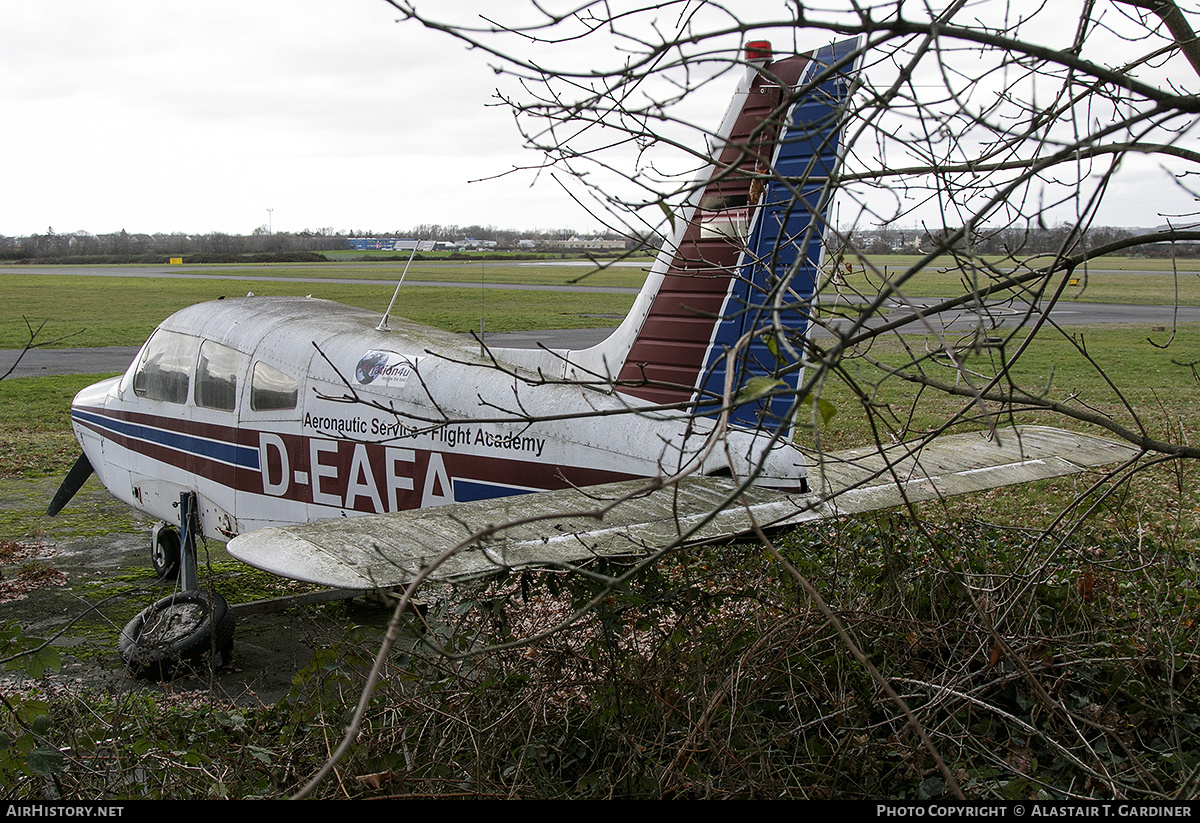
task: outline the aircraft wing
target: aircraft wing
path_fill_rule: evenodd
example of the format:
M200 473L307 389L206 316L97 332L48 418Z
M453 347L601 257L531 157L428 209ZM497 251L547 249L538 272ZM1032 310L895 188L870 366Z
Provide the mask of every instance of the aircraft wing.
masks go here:
M536 565L566 568L595 557L643 554L677 543L694 544L748 533L754 523L770 528L873 510L1070 474L1135 458L1137 451L1130 446L1087 435L1047 427L1021 427L940 437L924 445L900 444L882 451L869 448L822 454L808 467L813 494L786 494L753 486L740 492L729 478L691 478L651 492L643 491L650 482L641 480L509 497L440 507L258 530L232 539L228 553L249 564L281 576L344 589L388 588L408 583L427 565L439 563L428 579L450 579ZM516 524L488 533L447 557L447 552L482 531L510 521Z

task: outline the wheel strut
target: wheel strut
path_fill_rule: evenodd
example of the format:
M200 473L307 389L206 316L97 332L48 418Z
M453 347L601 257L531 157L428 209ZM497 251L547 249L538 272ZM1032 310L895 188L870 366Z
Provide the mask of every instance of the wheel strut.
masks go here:
M196 545L199 512L195 492L181 492L180 497L179 581L181 590L143 610L128 623L119 638L118 651L133 675L141 677L166 678L173 675L177 663L198 661L210 654L223 665L227 663L232 648L235 619L225 600L219 594L200 591Z
M196 551L196 534L198 526L197 499L195 492L185 491L180 493L180 553L181 575L180 584L182 592L192 592L199 589L198 566Z

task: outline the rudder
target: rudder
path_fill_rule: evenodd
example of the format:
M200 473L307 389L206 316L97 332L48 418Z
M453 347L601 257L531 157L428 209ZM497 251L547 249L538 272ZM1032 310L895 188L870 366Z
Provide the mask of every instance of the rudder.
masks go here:
M656 404L689 403L700 415L718 413L731 364L733 394L755 376L782 381L767 400L740 404L731 411L731 423L745 427L767 426L790 437L795 415L796 391L802 378L803 339L808 329L810 301L815 289L825 223L832 192L829 179L838 162L844 109L859 42L852 39L806 54L763 63L745 91L741 110L726 116L727 133L716 160L700 177L706 183L685 214L687 222L665 253L671 257L647 314L620 371L619 392ZM747 334L754 338L735 358L726 355Z

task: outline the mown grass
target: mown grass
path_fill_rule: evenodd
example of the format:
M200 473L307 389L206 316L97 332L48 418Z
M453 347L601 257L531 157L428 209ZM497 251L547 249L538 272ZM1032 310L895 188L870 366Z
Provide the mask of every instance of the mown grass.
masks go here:
M1168 260L1114 257L1105 257L1091 261L1087 268L1057 277L1069 281L1062 299L1073 301L1116 304L1165 305L1200 305L1200 260ZM913 298L953 296L989 286L998 274L1019 273L1050 261L1035 259L1027 261L1028 266L1018 267L1011 260L984 256L972 267L965 267L948 257L941 257L913 273L908 271L922 260L915 256L887 255L852 261L853 273L840 273L841 283L852 294L875 295L887 283L902 295ZM998 292L993 299L1003 299L1009 292Z
M187 280L160 278L105 278L0 274L0 348L20 348L29 342L29 325L41 329L37 341L52 341L52 347L139 346L162 320L181 308L206 300L247 295L306 295L379 311L380 317L392 298L394 285L292 283L287 281ZM633 295L627 294L406 286L402 289L393 314L456 332L478 331L482 313L489 332L615 326L632 305Z
M1021 352L1029 333L1021 328L993 338L996 342L976 349L974 335L940 338L925 335L883 336L843 360L821 387L822 395L840 411L816 432L824 447L841 448L872 441L871 420L896 437L931 430L961 413L963 423L1003 422L1008 412L989 403L974 404L882 372L877 364L898 368L919 362L919 371L934 381L983 389L1014 355L1021 353L1000 385L1017 387L1033 397L1106 414L1118 425L1168 439L1189 431L1200 418L1200 384L1188 364L1200 358L1200 324L1182 324L1169 331L1154 331L1147 325L1108 325L1084 328L1045 329ZM1072 421L1048 412L1023 412L1020 419L1045 424L1072 425Z
M1165 273L1174 271L1195 272L1200 271L1200 258L1182 258L1176 259L1110 255L1091 259L1087 267L1094 270L1117 271L1148 271ZM1027 267L1043 266L1054 259L1049 255L1034 255L1028 256L978 255L978 261L1001 268L1011 267L1015 260ZM882 255L856 255L859 260L870 260L878 266L889 265L893 268L900 267L909 267L925 259L924 255L904 254L886 254ZM937 255L929 265L938 268L954 267L956 259L951 255Z
M566 259L581 259L579 252L547 251L508 251L460 252L444 251L422 252L418 256L423 260L431 260L444 259L459 262L475 262L468 259L464 261L463 257L477 256L490 262L496 259L512 259L522 261L532 259L552 261L560 261ZM355 261L366 257L370 260L407 261L412 251L400 251L339 249L322 251L321 254L334 261ZM652 259L653 255L643 252L633 252L616 255L606 251L604 259Z
M210 280L78 276L38 274L36 266L18 274L0 273L0 348L19 348L29 341L29 327L45 324L38 339L56 347L139 345L162 319L184 306L222 296L261 295L309 295L379 311L387 306L404 264L385 264L230 267L204 267L204 274L227 279ZM632 304L632 295L485 289L432 288L410 285L402 288L396 315L459 332L478 330L481 312L490 332L613 326ZM1065 299L1104 303L1200 305L1200 277L1194 261L1184 261L1178 275L1172 274L1167 261L1105 257L1094 266L1097 270L1067 289ZM488 261L414 264L406 280L470 283L638 288L646 274L641 268L591 269L588 265L534 264L513 265ZM901 291L909 297L946 297L965 289L962 270L944 268L951 261L940 261L905 280ZM883 281L872 272L859 266L837 284L844 295L875 294ZM878 270L891 276L918 258L879 256L871 259ZM378 284L288 282L288 278L379 279ZM1122 269L1160 270L1160 274L1121 273ZM248 272L273 280L245 281ZM95 307L117 308L96 313Z
M820 394L837 412L830 420L807 421L796 440L807 447L834 450L879 441L886 444L914 439L954 421L951 432L1023 424L1056 426L1120 440L1119 432L1053 411L1031 408L1038 401L1058 403L1085 416L1098 415L1122 430L1168 443L1194 443L1200 434L1200 382L1187 364L1200 358L1200 324L1184 324L1171 331L1153 332L1146 327L1117 325L1042 331L1024 350L999 385L1026 393L1032 401L1012 407L951 395L884 372L877 364L893 369L905 368L943 384L984 388L1028 338L1027 330L1016 330L1003 337L1003 346L972 349L973 338L944 339L927 336L884 337L846 359L819 387ZM1096 477L1083 476L1011 487L952 501L943 508L948 512L968 513L984 521L1031 528L1050 527ZM1130 516L1142 522L1148 533L1165 524L1189 537L1200 537L1200 468L1187 463L1136 477L1121 499L1138 503ZM953 350L961 371L946 353Z
M1116 325L1042 332L1011 369L1011 381L1031 394L1103 411L1127 429L1141 426L1165 440L1200 419L1200 386L1187 363L1200 358L1200 325L1184 324L1171 331L1153 332L1148 327ZM945 346L963 345L959 358L979 386L985 385L982 376L995 373L1003 353L1012 355L1026 338L1025 330L1017 330L1000 348L970 349L971 338L947 341L931 337L880 338L866 351L845 359L839 368L844 378L832 374L820 387L821 394L838 412L815 430L801 431L800 440L831 450L859 445L873 440L872 419L888 437L907 437L941 424L970 404L897 378L884 378L872 360L898 367L918 356L926 359L923 368L932 378L951 383L962 379L944 353ZM102 377L94 374L5 380L0 385L0 477L57 476L68 467L77 452L66 412L74 393ZM986 404L965 413L964 424L985 425L976 418L1000 411ZM1023 414L1022 421L1072 425L1048 413ZM865 392L873 416L866 415L858 391ZM1122 390L1119 396L1105 381L1105 374ZM1082 346L1091 362L1079 352Z
M427 612L409 636L429 640L391 654L355 746L318 797L935 798L951 795L949 783L906 717L920 724L965 796L984 799L1187 799L1200 792L1200 474L1193 462L1174 461L1108 479L1098 472L823 524L773 536L778 555L757 541L676 552L636 571L624 563L595 564L588 575L530 571L464 587L426 589ZM86 692L20 697L0 720L0 797L279 797L295 791L319 768L345 727L378 643L352 626L296 674L292 690L274 705L239 709L210 693L199 705L175 700L168 686L160 696ZM1196 442L1200 388L1189 366L1200 350L1200 326L1189 325L1167 332L1120 326L1041 332L1012 368L1009 380L1029 393L1177 442ZM1020 330L977 349L971 339L883 338L845 357L820 390L838 413L799 436L804 443L838 448L922 433L959 416L971 427L1016 421L1102 429L1047 412L1021 413L942 394L882 372L915 363L933 380L981 385L1027 338ZM37 483L70 441L63 408L87 377L10 380L0 384L0 442L28 441L4 466L17 483ZM20 633L0 636L0 651L36 644ZM570 629L514 646L568 620Z
M406 282L445 282L569 286L582 284L600 287L639 288L651 261L643 262L636 266L597 266L581 261L529 261L509 263L502 261L437 261L416 263L409 267ZM205 266L202 273L234 279L250 274L260 277L301 278L331 278L353 280L376 280L394 285L405 271L404 263L385 263L278 265L266 265L249 269L242 267Z
M61 376L0 380L0 478L27 477L61 477L78 456L79 448L71 430L69 412L71 400L78 391L106 375L67 375Z

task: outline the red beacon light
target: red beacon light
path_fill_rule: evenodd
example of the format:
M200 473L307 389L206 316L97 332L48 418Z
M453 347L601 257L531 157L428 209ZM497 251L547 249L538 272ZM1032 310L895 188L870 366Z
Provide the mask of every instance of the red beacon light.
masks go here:
M770 41L766 40L756 40L747 42L745 46L745 59L749 62L770 61L774 55Z

